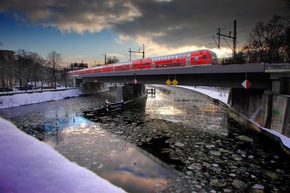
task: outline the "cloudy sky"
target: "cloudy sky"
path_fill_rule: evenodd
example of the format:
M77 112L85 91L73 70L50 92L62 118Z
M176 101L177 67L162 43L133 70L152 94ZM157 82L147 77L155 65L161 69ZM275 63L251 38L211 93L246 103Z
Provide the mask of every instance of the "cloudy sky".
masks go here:
M216 36L217 29L221 28L221 34L227 34L234 29L234 20L237 20L237 34L238 48L244 45L248 34L257 22L270 20L273 15L287 15L286 0L168 0L84 0L80 1L70 0L0 0L0 49L16 50L23 49L39 53L44 57L53 49L62 55L64 64L83 61L91 65L102 62L105 54L109 56L115 56L122 61L127 61L129 57L129 48L137 51L145 46L145 53L146 57L206 48L214 50L220 57L231 55L231 49L222 38L221 50L217 48L212 36ZM132 59L142 58L142 54L133 54ZM233 45L231 39L226 39L229 45Z

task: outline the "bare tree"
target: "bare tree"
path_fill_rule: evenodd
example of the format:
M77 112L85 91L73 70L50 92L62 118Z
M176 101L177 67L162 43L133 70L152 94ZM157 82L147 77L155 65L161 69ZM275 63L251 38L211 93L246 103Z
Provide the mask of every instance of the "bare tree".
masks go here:
M54 86L56 89L57 83L57 74L59 67L60 69L60 65L62 61L62 59L61 54L56 52L57 51L52 51L48 53L47 58L47 63L50 68L51 68L52 74L51 73L52 77L52 78L54 82Z
M290 13L289 15L290 11L290 0L286 0L288 13L288 25L286 29L286 47L288 59L288 62L290 62Z
M33 60L33 53L23 49L21 49L16 52L17 54L17 67L18 75L20 86L20 88L22 88L24 82L24 89L27 90L28 88L28 84L31 80L34 69Z
M34 81L34 85L35 89L37 87L36 83L42 80L42 73L41 73L44 67L45 63L44 59L37 53L31 53L31 56L32 64L31 64L33 68L32 77L31 76L33 83Z
M256 25L252 31L249 35L248 44L242 49L247 52L249 57L252 61L259 62L281 62L285 58L286 52L285 46L286 44L286 35L285 31L286 27L285 22L280 16L275 15L274 17L267 22L262 21L256 24Z
M108 57L107 60L106 64L111 64L119 62L119 59L117 57L113 56L114 57Z
M11 87L12 83L12 81L14 78L14 53L13 51L5 50L0 50L0 85L2 85L2 89L4 92L4 88L7 87Z

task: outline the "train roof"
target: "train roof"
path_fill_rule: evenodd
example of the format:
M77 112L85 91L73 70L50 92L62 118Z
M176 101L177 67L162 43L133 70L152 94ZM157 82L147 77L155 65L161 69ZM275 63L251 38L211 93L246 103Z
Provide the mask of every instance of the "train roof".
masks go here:
M198 52L209 51L211 50L205 49L201 49L203 50L199 50L184 52L178 53L165 55L150 57L153 59L162 57L175 56L175 55L188 54L195 52Z

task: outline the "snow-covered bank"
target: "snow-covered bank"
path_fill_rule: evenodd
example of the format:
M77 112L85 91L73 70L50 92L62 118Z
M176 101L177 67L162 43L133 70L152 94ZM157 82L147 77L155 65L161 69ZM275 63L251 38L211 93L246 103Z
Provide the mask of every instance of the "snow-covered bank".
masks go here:
M116 187L92 172L71 162L57 152L48 145L26 134L19 130L11 123L5 120L0 117L0 172L0 192L28 192L32 193L37 192L48 193L52 193L56 192L61 193L78 193L113 192L125 192L121 189Z
M191 90L193 90L204 94L212 98L217 99L221 101L226 104L227 104L228 100L229 93L229 89L221 90L216 89L209 87L201 87L185 86L180 86L178 87L185 88Z
M14 94L12 95L0 96L0 109L8 108L37 103L55 100L58 100L63 99L69 97L75 97L80 95L81 94L79 90L80 89L70 89L68 90L54 91L50 91L31 93Z

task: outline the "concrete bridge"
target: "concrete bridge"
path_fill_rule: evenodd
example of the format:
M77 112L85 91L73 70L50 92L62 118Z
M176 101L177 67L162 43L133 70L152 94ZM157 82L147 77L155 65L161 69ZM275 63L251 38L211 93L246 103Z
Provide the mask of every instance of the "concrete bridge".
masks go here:
M137 84L161 84L172 83L180 85L200 86L223 87L231 88L231 92L228 104L236 111L249 119L254 120L263 127L271 128L284 135L290 136L290 63L276 64L254 64L211 65L207 66L200 66L184 68L175 68L129 71L88 74L82 74L73 78L76 85L81 83L84 92L95 90L103 87L103 83L125 83L134 88L133 82L137 79ZM251 85L246 89L242 84L245 80L249 81ZM136 91L135 87L133 93L144 93Z

